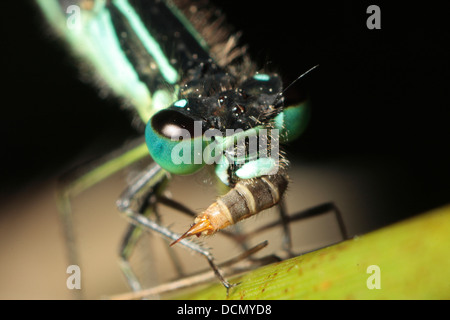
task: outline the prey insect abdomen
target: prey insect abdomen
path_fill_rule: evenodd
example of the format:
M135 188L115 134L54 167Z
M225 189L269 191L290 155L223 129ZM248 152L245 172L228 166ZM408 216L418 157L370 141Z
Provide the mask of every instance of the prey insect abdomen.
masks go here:
M241 220L245 219L277 204L287 188L288 182L286 173L282 172L272 175L263 176L255 179L243 180L237 183L235 187L226 194L217 200L220 201L228 208L231 219L230 224L233 224Z
M224 195L220 197L201 214L195 219L194 224L189 230L178 239L172 245L186 237L194 235L209 235L228 226L254 215L279 203L287 188L288 182L288 177L286 171L281 169L276 174L263 176L254 179L242 180L236 184L234 188Z

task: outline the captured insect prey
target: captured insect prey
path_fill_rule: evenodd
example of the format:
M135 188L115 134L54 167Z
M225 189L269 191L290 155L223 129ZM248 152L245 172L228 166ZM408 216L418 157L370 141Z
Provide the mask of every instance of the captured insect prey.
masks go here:
M250 216L258 213L278 203L283 195L288 183L286 174L277 174L275 175L265 175L258 179L250 180L247 179L240 182L231 190L206 209L204 213L195 219L195 224L184 234L172 244L172 245L189 236L202 234L207 235L214 233L216 231L224 228Z
M247 241L251 235L233 226L274 206L279 217L276 222L259 228L255 233L278 226L284 230L283 249L289 257L294 255L290 242L290 224L302 218L334 211L342 236L346 237L345 226L336 207L330 202L289 216L283 203L289 184L289 162L282 145L299 137L308 124L310 102L306 100L289 103L285 98L286 90L301 86L300 79L313 70L299 70L300 77L290 85L284 86L280 75L262 68L252 61L246 47L239 42L241 34L228 27L221 12L205 1L171 0L36 0L53 32L63 40L83 70L88 70L93 84L121 102L126 112L133 114L133 124L143 137L113 153L89 171L85 171L71 180L64 179L59 194L59 204L71 264L78 264L77 240L72 226L77 212L72 212L71 202L74 197L117 172L150 157L152 161L145 167L140 167L116 202L118 210L130 224L119 251L120 267L131 290L136 292L146 288L130 262L131 257L138 241L146 231L162 236L169 251L179 247L188 249L206 260L205 269L210 270L228 291L237 285L228 281L228 275L234 272L223 272L228 267L247 260L251 269L267 262L255 256L256 251L264 252L265 241L256 245ZM168 184L174 177L195 174L204 174L208 169L222 190L206 209L192 211L189 204L170 197ZM223 263L217 263L212 251L199 240L217 233L229 238L242 252ZM166 207L191 217L194 223L185 225L183 233L173 231L173 227L164 223ZM177 258L170 254L179 273L178 282L188 278L193 274L184 272Z

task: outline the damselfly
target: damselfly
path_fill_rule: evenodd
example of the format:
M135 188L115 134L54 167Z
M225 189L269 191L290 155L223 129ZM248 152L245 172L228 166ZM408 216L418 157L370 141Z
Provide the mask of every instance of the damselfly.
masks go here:
M39 5L55 31L68 43L75 55L83 61L96 83L116 96L136 115L135 123L144 123L145 142L140 141L117 156L65 186L59 195L72 260L76 261L71 222L70 198L114 173L134 163L150 154L154 161L134 178L117 202L118 209L130 222L130 228L123 242L120 257L122 269L132 290L143 289L129 262L131 252L142 230L151 230L168 239L172 245L176 244L192 250L205 258L217 277L228 290L234 285L226 280L210 251L190 237L209 235L257 214L273 206L278 206L281 224L285 231L285 250L290 253L288 225L290 221L331 210L333 204L326 204L292 216L287 215L282 204L284 194L288 185L288 161L278 145L294 139L302 133L308 120L308 101L290 105L285 104L283 85L278 74L260 69L254 64L246 52L246 47L239 45L239 33L232 34L224 24L222 15L205 3L179 0L38 0ZM195 215L189 208L164 195L165 185L172 175L185 175L194 173L206 166L214 167L219 183L227 187L227 191L197 217L185 233L180 235L163 224L157 210L160 203L190 215ZM233 261L243 259L263 247L265 243L249 248L246 241L249 235L222 231L240 245L245 252ZM340 228L345 235L342 220L338 217ZM260 228L264 230L278 223Z

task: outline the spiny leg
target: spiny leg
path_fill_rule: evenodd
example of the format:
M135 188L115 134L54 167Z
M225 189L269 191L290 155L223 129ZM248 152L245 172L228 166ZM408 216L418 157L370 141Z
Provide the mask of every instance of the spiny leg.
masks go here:
M132 291L138 291L142 289L141 283L136 276L129 262L130 257L144 230L138 225L130 224L129 228L123 238L119 253L119 261L121 269ZM161 224L161 218L157 208L159 203L165 203L160 199L167 199L165 196L161 195L165 188L165 181L164 176L161 182L155 182L155 186L150 187L146 194L142 198L141 204L137 211L139 213L149 217L153 214L157 223ZM181 264L174 251L167 246L166 248L176 270L178 277L184 276L184 273L182 269ZM182 211L181 204L176 208ZM185 207L183 207L184 210L189 210ZM167 244L170 242L165 239Z
M180 235L171 231L171 230L140 214L132 211L124 211L125 216L133 223L158 233L167 239L174 241L178 239ZM190 249L204 256L207 260L214 272L217 277L227 289L231 288L233 285L226 281L218 267L214 262L214 259L211 253L200 245L191 241L187 239L183 239L179 241L179 244L184 246L185 248Z
M333 202L329 202L314 206L301 211L296 213L291 216L288 215L286 209L285 202L283 199L278 206L280 217L280 221L278 222L282 225L283 231L283 239L282 243L283 249L287 252L290 257L294 257L296 254L292 250L292 246L291 229L290 225L292 222L316 216L319 216L330 212L334 212L342 238L345 241L348 237L344 222L340 211L337 207ZM270 225L263 227L264 228L270 227Z
M284 212L285 216L278 221L265 225L253 231L243 235L237 235L240 237L240 241L245 241L249 238L259 233L281 225L283 225L283 229L286 227L290 228L290 223L296 221L324 214L333 211L337 218L341 234L344 240L348 238L341 214L335 204L330 202L318 205L299 212L290 216ZM163 293L178 289L198 283L201 283L208 279L206 276L202 278L197 275L193 275L186 278L169 283L156 287L129 294L120 295L112 298L123 299L131 299L142 298L150 295ZM225 268L245 259L251 258L254 253L259 251L267 245L267 241L266 241L245 251L238 256L220 264L219 268ZM278 257L272 255L257 259L258 265L263 265L277 261L280 261ZM250 268L245 270L253 269L256 265L252 264ZM185 238L179 242L187 240ZM227 287L227 294L229 290ZM224 229L220 232L223 233ZM239 271L245 271L243 269ZM288 243L290 244L290 239Z
M158 164L153 163L137 177L130 186L122 194L116 204L120 212L122 212L130 221L132 223L155 232L172 241L179 240L180 236L179 234L173 232L169 229L141 214L133 208L133 202L139 199L139 194L143 189L153 185L159 181L166 173ZM178 242L186 248L190 249L205 257L216 276L227 289L227 290L233 286L225 279L217 266L211 253L200 245L187 239L183 239Z
M140 282L133 271L129 262L129 259L132 253L133 249L141 236L142 230L138 227L134 225L129 225L125 235L123 238L121 246L119 252L119 265L122 272L128 284L132 291L138 291L142 289Z
M342 240L347 240L349 237L345 225L342 215L340 211L336 205L332 202L326 202L310 208L301 211L296 213L289 217L289 221L291 222L304 219L311 217L318 216L326 213L333 212L335 215L342 238Z
M204 271L176 280L153 287L144 289L143 290L110 296L109 298L115 300L121 300L140 299L165 293L200 284L209 282L216 277L214 273L210 268L208 271ZM224 273L231 274L247 271L254 269L254 264L236 267L235 264L248 259L248 257L258 252L267 246L269 242L265 241L260 243L235 257L220 264L219 267L225 270L229 269L229 272ZM270 256L260 259L260 265L265 265L272 262L276 262L281 261L275 256Z
M132 254L136 245L141 237L144 231L138 225L130 224L122 240L119 252L119 264L122 272L125 277L128 284L132 291L137 291L142 289L141 283L135 274L129 262L130 257ZM148 216L155 211L155 207L153 192L153 187L143 199L144 199L138 211L142 214Z
M171 244L169 240L164 238L165 246L165 248L171 260L174 267L178 277L183 277L185 274L181 263L180 260L176 254L176 252L170 248L169 244ZM156 221L160 224L162 223L161 216L159 213L158 207L160 197L156 197L156 201L157 201L154 207L154 214L155 212Z
M291 256L293 256L292 249L292 243L291 230L289 226L289 217L286 210L285 201L286 200L282 199L277 207L280 217L280 222L283 228L283 236L282 245L284 250Z
M283 240L283 248L287 251L290 256L295 255L292 251L292 242L290 238L291 234L290 229L290 224L295 221L303 220L308 218L322 215L330 212L334 213L337 221L339 230L341 234L343 240L348 240L348 234L340 211L337 207L333 202L327 202L298 212L292 215L287 215L284 207L280 208L280 220L264 225L254 230L243 235L244 239L242 240L244 241L260 233L281 225L284 231L288 230L288 234L284 233Z
M130 184L134 186L142 186L143 189L148 189L147 194L141 198L141 206L134 212L141 214L147 210L151 210L156 215L156 223L161 224L158 212L159 205L162 204L173 209L190 216L196 216L195 212L179 202L163 195L164 186L160 187L154 186L150 183L144 181L153 179L151 174L147 174L143 172L142 177L138 176L135 181ZM138 224L131 226L122 243L120 255L120 264L123 272L129 284L133 291L139 291L141 286L128 261L132 251L140 235L140 229ZM254 248L248 249L243 241L232 232L223 231L222 234L232 239L242 246L244 250L240 257L251 255L256 252ZM177 259L173 250L169 250L169 254L180 278L184 274L180 264ZM224 279L220 275L217 266L213 267L210 263L214 263L211 258L207 260L219 279ZM131 199L133 193L137 194L140 188L134 188L133 192L129 193L122 198ZM252 261L256 264L261 263L260 258ZM148 170L152 170L156 165L151 165ZM164 185L156 180L152 183ZM131 204L131 200L126 200L125 203ZM149 213L144 215L149 218ZM158 172L154 171L155 177Z
M341 232L344 238L347 238L345 227L340 213L333 203L326 203L300 212L290 217L286 213L283 206L280 210L281 223L284 228L288 232L284 241L286 248L287 246L290 250L289 227L290 222L314 216L323 214L332 210L333 210L336 215ZM159 232L164 235L169 239L174 239L174 233L167 229L165 230L159 230L164 227L160 225L152 225L153 221L140 221L139 223ZM165 204L191 215L194 214L190 210L175 201L167 199L163 200ZM208 251L205 256L219 279L223 282L228 292L229 286L221 280L224 279L218 268L214 263ZM278 222L269 224L253 232L253 234L258 233L267 229L268 229L281 224ZM133 220L138 221L144 218L134 215L130 216ZM133 196L133 192L129 192L126 198L131 199ZM203 255L204 249L198 250L190 248ZM180 242L186 239L179 237L176 242ZM142 182L137 182L135 186L143 185ZM137 190L141 187L136 187L133 189ZM250 232L247 237L253 235ZM145 172L142 176L145 177ZM126 202L129 203L128 199ZM143 181L145 181L144 177ZM133 212L129 213L133 214Z
M71 199L110 176L147 156L148 152L145 143L142 142L142 139L138 139L128 144L126 148L120 148L101 159L97 161L98 165L89 165L94 168L90 170L85 168L81 168L82 173L78 173L73 177L62 176L58 181L57 198L58 210L60 214L68 257L68 264L79 265L79 259L76 247L76 239L73 224L73 214L71 204ZM77 290L74 293L81 299L81 291Z
M261 257L263 258L253 258L254 253L258 251L267 246L268 242L264 242L259 244L255 247L249 247L245 237L242 232L236 233L235 230L231 231L225 230L221 230L220 235L224 236L229 239L232 240L241 247L243 251L239 256L232 259L225 263L221 263L219 267L224 267L233 264L245 259L245 258L249 258L249 262L256 266L265 264L269 262L280 261L279 258L272 255ZM198 214L184 205L173 199L167 197L163 195L157 197L158 204L163 204L169 207L178 211L186 214L192 217L194 217ZM286 221L286 228L289 233L289 221ZM290 238L288 235L286 241L290 245ZM285 211L283 215L286 215Z

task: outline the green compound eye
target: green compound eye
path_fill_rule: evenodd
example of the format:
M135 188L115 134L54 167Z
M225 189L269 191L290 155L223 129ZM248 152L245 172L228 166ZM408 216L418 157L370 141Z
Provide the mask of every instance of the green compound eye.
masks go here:
M308 100L296 105L289 106L284 108L283 112L275 117L275 128L280 129L280 143L285 143L290 142L296 139L303 133L307 126L310 118L310 104Z
M155 114L148 123L145 130L145 138L148 149L153 159L163 168L169 172L175 174L184 175L193 173L201 169L204 165L202 154L206 144L203 140L201 127L201 123L197 126L193 119L186 115L172 109L166 109Z

